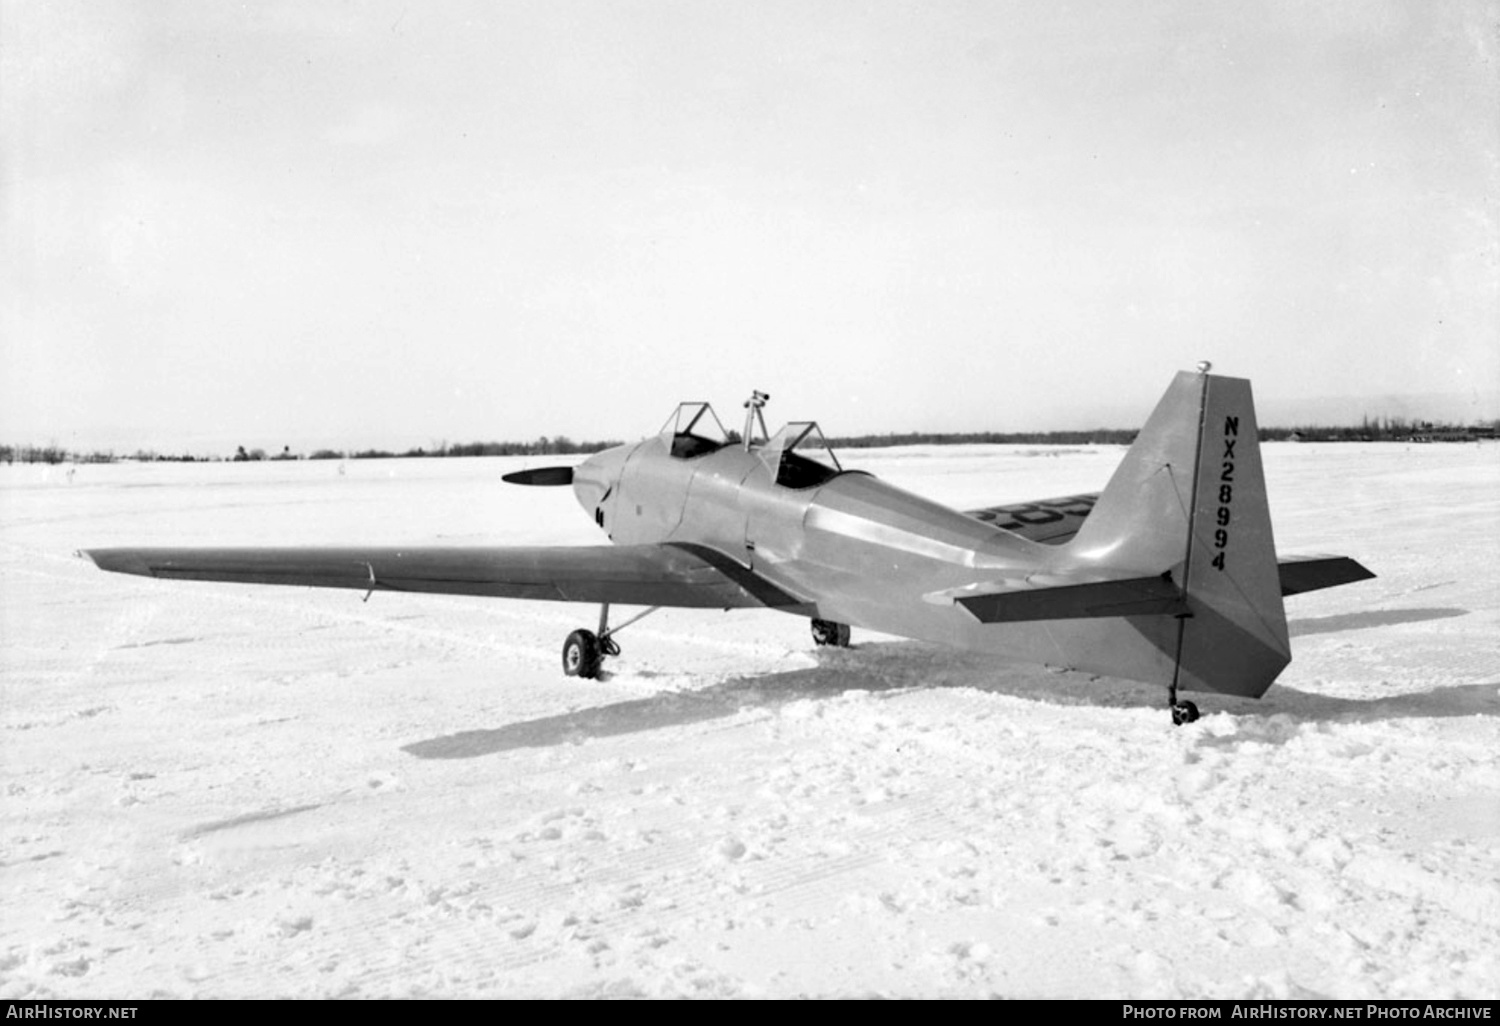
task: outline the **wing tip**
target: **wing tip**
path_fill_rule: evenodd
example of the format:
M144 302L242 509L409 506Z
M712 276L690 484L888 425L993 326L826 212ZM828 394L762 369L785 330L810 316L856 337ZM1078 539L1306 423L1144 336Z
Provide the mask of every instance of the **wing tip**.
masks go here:
M91 562L99 569L110 572L126 573L144 576L154 576L150 566L140 556L137 550L125 549L109 549L83 549L75 550L75 555Z

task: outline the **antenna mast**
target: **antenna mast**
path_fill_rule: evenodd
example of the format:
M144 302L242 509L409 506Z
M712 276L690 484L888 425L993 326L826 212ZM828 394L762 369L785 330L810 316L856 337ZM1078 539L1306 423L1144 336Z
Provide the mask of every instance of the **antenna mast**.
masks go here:
M745 428L742 441L744 449L748 452L751 448L754 426L758 420L762 438L769 438L761 410L771 397L766 393L754 390L751 397L742 404L746 410Z

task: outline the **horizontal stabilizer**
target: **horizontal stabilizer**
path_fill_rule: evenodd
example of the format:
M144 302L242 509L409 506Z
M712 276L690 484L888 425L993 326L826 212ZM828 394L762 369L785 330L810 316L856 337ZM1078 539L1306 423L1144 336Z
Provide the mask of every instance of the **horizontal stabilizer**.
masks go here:
M1282 559L1278 565L1281 590L1283 597L1357 582L1374 578L1375 574L1352 558L1341 556L1305 556Z
M1038 588L1021 588L1004 592L959 596L954 599L980 621L985 624L1047 620L1182 614L1187 611L1186 598L1167 572L1156 576Z
M1035 588L1027 587L961 596L943 592L942 598L952 598L983 623L1019 622L1052 619L1096 618L1110 616L1177 615L1187 611L1185 600L1168 573L1160 576ZM1280 560L1279 571L1282 596L1288 596L1373 579L1376 575L1351 557L1342 556L1297 556Z

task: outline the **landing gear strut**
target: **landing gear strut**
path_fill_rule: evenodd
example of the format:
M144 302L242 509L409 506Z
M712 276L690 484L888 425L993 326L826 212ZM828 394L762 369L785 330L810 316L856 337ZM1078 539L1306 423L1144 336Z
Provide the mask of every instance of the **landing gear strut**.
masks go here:
M576 630L568 635L562 650L562 664L565 675L593 679L598 677L604 658L618 656L622 651L612 635L661 608L652 607L614 628L610 628L608 623L609 603L602 603L598 633L583 629Z
M817 646L847 648L850 644L850 627L846 624L820 619L811 619L811 630L814 641Z
M1200 715L1196 704L1188 700L1179 700L1179 682L1181 670L1181 662L1182 644L1186 622L1193 615L1189 612L1177 615L1178 633L1177 660L1174 665L1169 694L1169 706L1174 726L1180 726L1197 721Z

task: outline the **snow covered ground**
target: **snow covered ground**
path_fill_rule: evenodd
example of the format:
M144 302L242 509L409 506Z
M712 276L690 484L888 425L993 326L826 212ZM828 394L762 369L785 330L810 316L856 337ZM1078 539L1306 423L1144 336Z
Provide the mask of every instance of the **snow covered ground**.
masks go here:
M567 490L510 488L498 476L522 460L269 463L0 469L0 996L693 996L1496 997L1500 980L1500 448L1493 445L1286 445L1264 449L1280 551L1350 553L1380 578L1288 601L1295 661L1260 703L1197 695L1204 719L1174 730L1156 689L1067 671L1005 663L856 631L854 650L815 653L804 621L770 612L662 612L621 634L624 653L598 682L563 679L558 652L567 631L595 620L594 608L492 600L160 582L103 573L71 554L79 547L137 544L592 543L598 536ZM963 509L1100 488L1123 449L971 447L846 453L849 463Z

